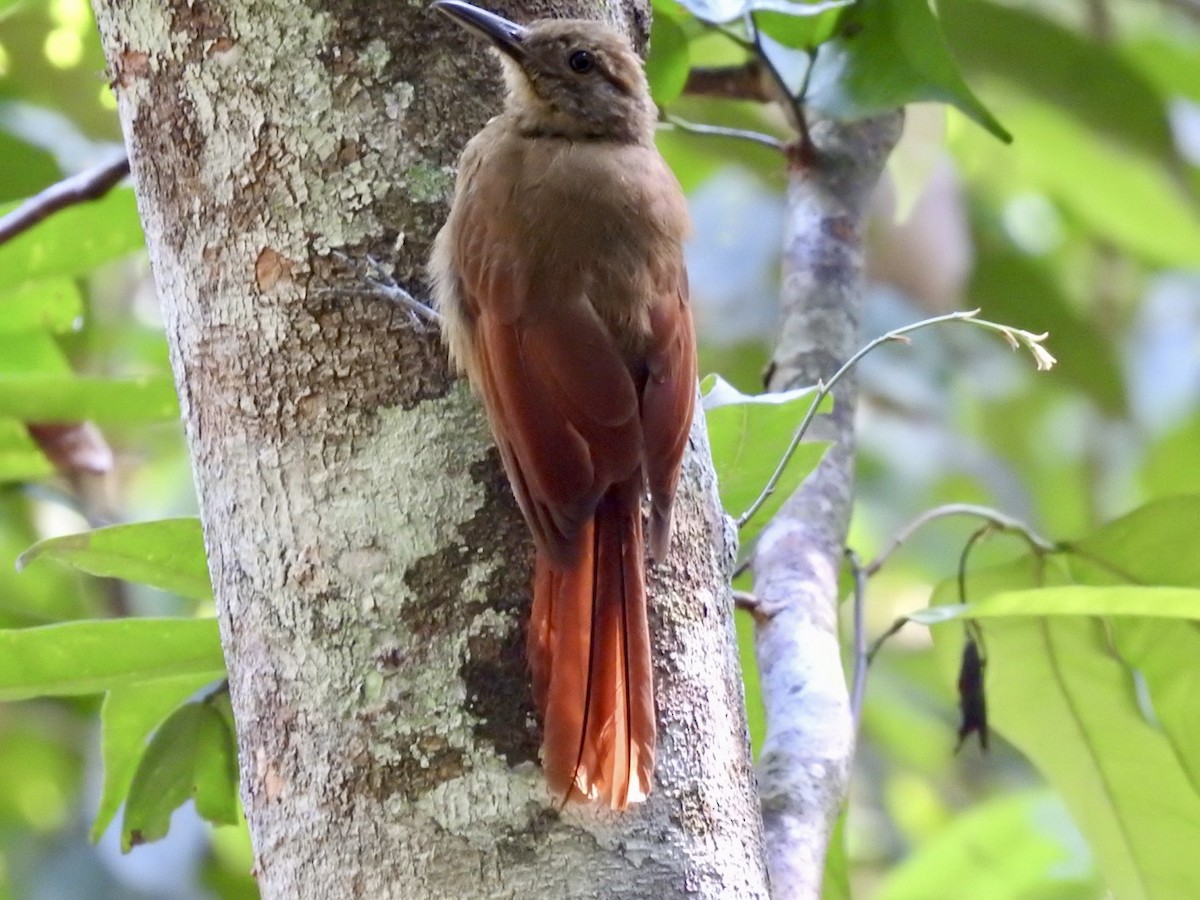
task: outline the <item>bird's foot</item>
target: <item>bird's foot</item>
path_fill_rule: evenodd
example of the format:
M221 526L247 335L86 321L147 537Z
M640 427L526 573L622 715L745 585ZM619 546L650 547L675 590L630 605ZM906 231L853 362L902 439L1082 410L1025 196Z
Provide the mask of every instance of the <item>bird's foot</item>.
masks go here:
M396 281L382 263L369 255L362 258L353 258L343 253L335 251L333 255L353 269L364 282L372 287L375 293L403 308L416 324L441 324L442 316L429 305L416 297L402 285Z

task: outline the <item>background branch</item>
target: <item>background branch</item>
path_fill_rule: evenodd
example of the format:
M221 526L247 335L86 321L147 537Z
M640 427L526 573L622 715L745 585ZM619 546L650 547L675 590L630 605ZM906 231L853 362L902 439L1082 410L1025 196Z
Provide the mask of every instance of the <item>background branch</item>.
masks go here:
M7 242L61 209L102 197L130 173L129 157L124 156L60 181L27 200L15 209L0 219L0 244Z
M846 376L834 387L835 410L814 422L814 436L834 443L820 464L763 532L754 558L755 592L762 615L756 627L756 650L768 729L758 765L773 895L777 898L816 898L819 894L829 835L843 802L854 746L853 722L841 662L836 620L838 581L852 499L854 444L854 378ZM859 325L864 289L862 234L867 203L901 129L902 115L899 111L853 123L817 122L811 130L816 152L807 166L794 166L790 173L783 269L780 339L774 351L768 389L783 390L828 380L859 346Z

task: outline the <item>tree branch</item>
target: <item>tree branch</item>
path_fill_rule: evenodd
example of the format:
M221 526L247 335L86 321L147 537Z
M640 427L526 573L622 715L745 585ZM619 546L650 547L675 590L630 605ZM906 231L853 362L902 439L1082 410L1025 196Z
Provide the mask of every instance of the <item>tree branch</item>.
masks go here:
M54 213L68 207L97 199L103 196L129 174L130 168L128 156L124 156L62 180L29 199L0 219L0 245L28 230Z
M764 66L760 60L752 59L741 65L725 67L698 67L690 70L683 89L683 94L751 101L765 103L772 102L776 96Z
M834 413L816 418L813 430L833 444L821 463L764 530L754 558L755 595L765 616L756 626L756 647L768 731L758 767L773 893L776 898L818 898L829 835L843 802L854 746L853 722L841 662L836 619L838 583L852 498L854 390L852 372L834 386ZM811 129L815 150L807 165L792 166L789 180L780 330L768 387L776 391L828 380L856 352L864 286L862 236L866 206L885 162L900 133L902 114L896 112L854 123L819 122Z

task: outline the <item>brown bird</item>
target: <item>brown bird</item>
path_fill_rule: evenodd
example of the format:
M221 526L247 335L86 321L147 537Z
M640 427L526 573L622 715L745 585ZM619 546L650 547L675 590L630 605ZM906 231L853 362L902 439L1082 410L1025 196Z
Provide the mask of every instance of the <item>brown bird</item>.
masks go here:
M482 398L504 466L537 550L528 649L535 699L544 717L543 764L551 790L565 798L598 800L618 809L645 798L651 786L656 730L645 586L642 500L650 493L649 546L655 561L667 556L673 501L693 413L696 372L694 337L681 244L689 228L684 195L654 143L656 113L638 57L624 38L597 21L540 21L525 27L458 0L437 0L433 6L492 42L500 54L508 87L505 108L469 142L461 158L453 206L432 250L431 271L449 353Z

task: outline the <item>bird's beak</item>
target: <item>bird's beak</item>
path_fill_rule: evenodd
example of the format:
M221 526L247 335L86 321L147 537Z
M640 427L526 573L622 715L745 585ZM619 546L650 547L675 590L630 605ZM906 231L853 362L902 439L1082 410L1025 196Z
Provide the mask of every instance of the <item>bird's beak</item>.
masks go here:
M518 24L461 0L435 0L430 6L446 14L460 25L492 42L500 51L520 62L526 56L525 43L528 33L528 29Z

